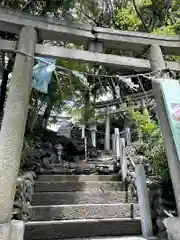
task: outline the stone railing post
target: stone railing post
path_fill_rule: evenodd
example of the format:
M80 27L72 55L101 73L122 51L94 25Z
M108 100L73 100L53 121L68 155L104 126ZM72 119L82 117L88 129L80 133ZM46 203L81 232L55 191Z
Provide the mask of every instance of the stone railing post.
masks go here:
M84 139L85 137L85 125L82 125L81 128L81 138Z
M105 129L105 149L106 151L110 151L110 116L109 111L110 113L109 107L108 105L106 112L106 116Z
M113 152L116 152L116 143L115 134L113 134L111 135L112 139L112 148Z
M127 145L130 145L131 143L131 132L129 127L127 127L124 129L125 133L125 140Z
M127 176L127 170L128 172L127 165L127 161L125 149L125 140L124 138L120 138L120 158L121 172L123 184L125 183Z
M85 157L85 161L88 161L88 145L87 147L88 144L86 135L84 139L84 143Z
M22 149L26 122L29 103L29 99L31 91L32 70L34 63L34 59L33 59L37 37L36 30L32 27L23 27L20 33L20 37L18 47L18 51L27 53L29 55L22 54L17 52L8 95L4 112L4 117L2 123L0 134L0 202L0 224L7 223L11 221L16 185L20 163ZM7 239L2 237L1 239ZM31 55L32 57L27 56Z
M24 221L22 221L12 220L11 225L11 236L10 240L24 240L24 233L25 225Z
M115 139L116 153L117 162L120 162L120 136L119 129L117 128L115 128Z
M150 209L149 198L147 186L146 181L146 179L144 167L142 164L138 164L135 168L136 178L136 183L138 199L139 206L140 210L141 222L142 233L143 237L147 238L153 236L153 232L151 216Z

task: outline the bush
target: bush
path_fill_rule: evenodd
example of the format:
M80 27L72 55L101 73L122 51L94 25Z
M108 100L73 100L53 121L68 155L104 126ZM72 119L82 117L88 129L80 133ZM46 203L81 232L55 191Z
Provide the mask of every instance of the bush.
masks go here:
M169 180L170 178L168 164L166 155L162 138L152 147L154 148L149 149L149 150L146 154L150 164L155 174L156 174L161 178L164 180Z
M137 129L137 131L140 131L142 135L143 141L138 144L135 145L136 147L134 151L135 154L140 155L144 155L147 160L148 165L152 168L154 174L157 175L164 180L168 180L170 178L168 166L167 159L164 147L164 145L159 126L158 125L155 120L149 120L148 116L132 109L129 111L131 116L132 122L132 124L136 123Z

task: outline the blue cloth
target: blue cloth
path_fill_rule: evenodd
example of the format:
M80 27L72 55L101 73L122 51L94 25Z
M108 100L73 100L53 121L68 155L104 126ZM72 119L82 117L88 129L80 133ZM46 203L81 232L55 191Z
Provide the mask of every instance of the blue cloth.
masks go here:
M48 93L48 84L50 83L52 76L52 74L55 69L55 64L56 60L52 59L36 58L39 60L37 64L34 66L32 76L33 77L32 82L32 87L37 90L43 93ZM47 62L49 64L46 64ZM41 59L42 61L40 61ZM43 60L44 62L42 62ZM46 63L44 63L45 61Z

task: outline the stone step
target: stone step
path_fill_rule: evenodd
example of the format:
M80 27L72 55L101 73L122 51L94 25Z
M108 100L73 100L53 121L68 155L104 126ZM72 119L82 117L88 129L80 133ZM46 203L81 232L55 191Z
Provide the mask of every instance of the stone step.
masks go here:
M122 189L122 183L119 181L104 181L100 182L94 181L89 182L87 181L76 182L68 181L63 181L59 182L55 181L37 181L35 184L35 192L64 192L83 191L87 191L91 190L95 192L98 191L102 192L111 191L121 191Z
M88 160L87 160L84 158L83 158L76 160L76 159L75 157L74 162L78 163L79 162L92 162L90 161L94 162L97 161L95 162L106 161L104 162L109 161L114 161L116 159L116 155L117 154L113 153L109 155L103 154L101 156L93 158L92 156L92 158L88 158Z
M70 169L62 167L60 168L55 169L57 168L51 168L43 169L39 174L38 172L39 176L44 175L58 175L56 174L61 175L69 175L73 173L73 169ZM79 174L81 174L80 172Z
M49 221L44 221L28 222L26 223L24 240L40 240L49 239L47 240L54 239L63 239L78 238L97 237L102 236L100 237L111 236L122 236L141 235L141 226L140 219L129 219L118 218L114 219L95 219L71 220Z
M97 192L87 191L85 192L79 191L75 192L45 192L35 193L32 198L32 205L61 205L67 204L65 205L78 204L106 204L115 203L113 204L119 203L123 203L127 202L131 200L131 195L130 193L113 191L105 192Z
M105 168L99 165L95 168L81 168L83 167L72 168L60 167L44 169L39 173L41 175L46 174L46 175L63 174L68 175L73 174L78 175L82 174L89 175L93 173L99 172L100 169L102 173L103 171L105 175L106 174L113 174L114 172L114 167L112 164L110 170L109 168Z
M115 163L115 161L109 160L100 160L92 161L93 160L86 162L85 161L81 162L68 162L64 163L64 165L63 166L69 168L74 168L91 169L96 168L98 166L103 166L101 165L106 166L112 168L113 168L113 167ZM62 168L62 166L62 165L58 163L53 163L55 164L49 164L49 167L54 168Z
M68 181L75 182L92 181L118 181L120 180L120 176L119 174L109 175L76 175L59 175L57 174L53 175L49 175L43 174L45 175L39 175L38 180L39 181Z
M138 204L126 204L120 203L122 204L90 204L68 205L54 205L40 206L36 206L30 207L31 213L30 221L40 221L61 220L82 219L93 219L114 218L135 218L140 217Z
M76 238L73 240L168 240L168 238L151 237L145 238L141 236L124 236L120 237L116 236L118 237L97 237L93 238L95 237L90 238L92 237L88 238ZM74 239L70 239L68 240L72 240Z
M124 236L120 237L116 236L117 237L95 237L83 238L79 238L67 239L70 240L168 240L168 238L164 238L152 237L145 238L141 236ZM49 239L45 239L43 240L47 240Z
M86 161L89 162L98 162L96 163L101 162L108 162L106 163L110 162L115 161L115 159L116 155L114 154L115 155L107 156L103 155L97 158L90 158Z
M159 238L153 237L148 238L148 239L141 236L124 236L120 237L116 236L118 237L101 237L103 238L99 237L91 238L92 237L88 238L78 239L77 238L74 240L160 240ZM160 239L163 240L169 240L167 239ZM70 239L68 240L72 240L74 239Z
M111 162L116 161L115 158L116 158L116 154L112 154L114 155L108 155L110 156L104 155L102 155L96 158L88 158L88 160L84 160L86 159L77 161L74 162L77 163L81 163L85 162L86 163L92 163L96 162L98 163L103 162L107 163ZM70 163L69 161L68 163ZM73 163L75 163L73 162L71 162Z

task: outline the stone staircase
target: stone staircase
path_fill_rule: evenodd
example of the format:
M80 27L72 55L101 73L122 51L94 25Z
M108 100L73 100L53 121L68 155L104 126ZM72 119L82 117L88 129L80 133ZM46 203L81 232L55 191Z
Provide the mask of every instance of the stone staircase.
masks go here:
M119 180L119 176L115 174L107 175L96 175L95 173L91 175L84 175L86 174L76 175L70 174L70 166L63 168L56 165L53 171L47 170L41 175L40 174L35 185L35 192L33 196L30 221L26 223L25 234L24 240L79 239L91 239L97 237L108 237L137 236L141 235L141 227L138 204L129 202L130 196L128 192L122 191L122 184ZM88 168L92 168L96 165L100 164L102 166L105 161L96 161L99 163L77 163L78 167L81 171L86 173ZM132 239L138 240L141 239L140 237ZM109 165L113 164L109 161Z

